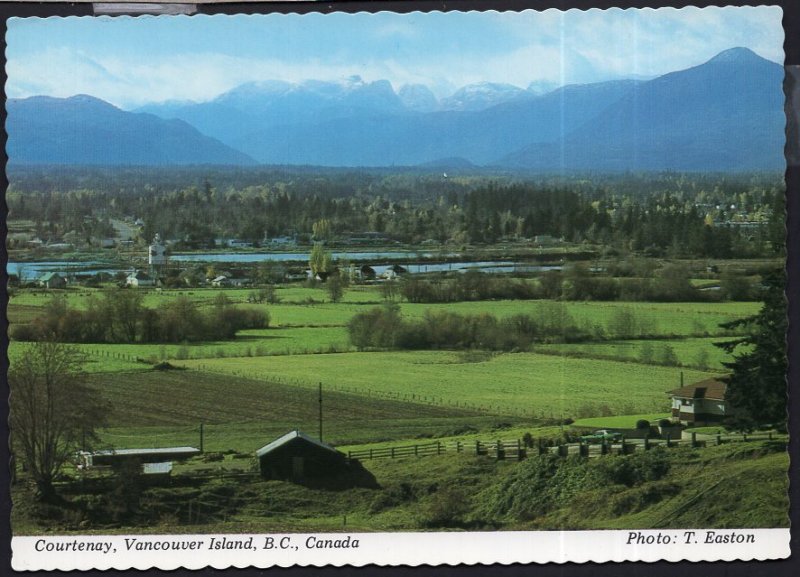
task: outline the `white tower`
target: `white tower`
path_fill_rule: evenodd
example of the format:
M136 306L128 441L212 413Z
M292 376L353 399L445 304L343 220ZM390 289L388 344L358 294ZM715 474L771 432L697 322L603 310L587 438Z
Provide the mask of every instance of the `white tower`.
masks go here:
M157 233L149 247L148 262L151 276L157 278L165 273L167 265L167 254L166 247L162 242L159 234Z

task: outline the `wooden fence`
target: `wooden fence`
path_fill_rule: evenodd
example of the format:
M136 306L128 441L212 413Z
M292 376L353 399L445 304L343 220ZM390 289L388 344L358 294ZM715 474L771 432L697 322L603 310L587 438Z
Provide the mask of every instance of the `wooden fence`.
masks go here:
M688 446L695 448L726 443L777 439L772 433L753 435L709 435L710 439L700 439L693 433L688 438L679 440L661 439L644 439L639 442L625 440L592 444L583 442L571 443L550 444L540 439L526 445L523 439L483 441L454 441L446 442L438 441L430 443L348 451L347 458L359 460L426 456L459 453L478 456L485 456L499 460L523 460L529 456L540 454L554 454L564 457L575 455L586 457L597 457L614 454L621 455L629 454L642 450L646 451L658 446L670 448Z

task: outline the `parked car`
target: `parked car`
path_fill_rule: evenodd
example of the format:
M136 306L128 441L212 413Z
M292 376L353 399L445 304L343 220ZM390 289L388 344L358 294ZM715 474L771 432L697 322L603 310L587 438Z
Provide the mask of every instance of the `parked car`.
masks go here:
M610 442L622 440L623 434L603 429L592 432L594 433L581 436L580 439L583 442L600 442L605 441Z

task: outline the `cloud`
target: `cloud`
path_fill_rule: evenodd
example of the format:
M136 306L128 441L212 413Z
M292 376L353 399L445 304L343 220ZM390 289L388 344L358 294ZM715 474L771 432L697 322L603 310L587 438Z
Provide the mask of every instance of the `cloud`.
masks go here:
M376 14L294 16L198 17L170 20L172 29L159 19L18 19L9 25L6 93L12 98L41 94L63 97L85 92L126 108L167 100L206 101L242 83L275 79L293 82L309 79L337 80L358 74L367 81L389 79L396 88L403 84L424 83L442 98L463 85L483 81L502 82L524 87L533 82L576 83L631 76L653 76L696 65L733 46L747 46L763 56L779 62L783 60L781 10L775 7L693 8L529 11L520 12Z

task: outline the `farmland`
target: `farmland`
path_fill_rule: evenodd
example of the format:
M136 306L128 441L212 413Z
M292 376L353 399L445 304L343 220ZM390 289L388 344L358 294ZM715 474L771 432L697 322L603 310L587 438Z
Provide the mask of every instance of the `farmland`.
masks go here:
M485 355L444 351L413 352L325 354L302 356L212 359L184 362L190 368L247 376L258 375L303 387L314 387L319 381L334 387L352 389L362 394L398 394L411 401L437 397L443 404L475 406L501 414L524 410L527 414L543 417L572 416L582 409L601 411L603 405L623 408L623 413L653 410L666 403L666 391L679 386L680 373L674 368L592 359L568 358L530 353ZM712 376L698 371L685 371L685 378L691 382Z
M105 401L107 421L98 431L97 448L139 448L202 445L206 455L175 465L176 487L147 490L146 508L127 519L138 531L181 532L191 525L192 531L341 530L344 515L348 530L394 530L463 527L494 529L686 526L683 503L694 494L681 476L704 471L700 461L680 462L684 449L674 450L671 478L653 489L660 495L651 507L627 506L638 499L643 487L614 487L611 502L606 490L588 490L573 496L579 513L572 512L571 500L559 501L534 521L498 506L498 489L522 473L523 464L449 453L431 457L372 460L364 463L380 489L355 488L335 493L283 482L255 480L251 475L253 451L294 428L319 436L319 383L322 387L323 439L344 451L367 451L426 443L465 444L528 436L550 444L564 441L592 428L631 428L640 417L656 422L670 406L667 390L718 375L731 356L713 344L739 335L719 325L756 313L760 302L610 302L531 299L441 303L412 303L396 298L387 303L378 284L347 287L340 302L332 302L323 287L279 285L272 303L254 303L251 289L143 290L142 304L157 312L187 297L198 311L212 312L222 293L237 308L267 312L269 327L240 330L232 339L166 343L92 342L71 345L85 354L86 379ZM532 319L567 318L588 337L579 342L538 342L520 351L359 349L351 343L347 325L356 315L387 304L396 307L402 319L422 322L433 313L484 314L500 319L526 314ZM62 291L22 290L15 292L7 310L13 325L32 322L46 310L54 293L65 297L68 307L83 311L119 289L108 287ZM785 467L785 455L770 449L752 463L727 462L728 453L717 447L710 459L732 479L759 479ZM761 494L770 504L753 523L783 524L781 493ZM42 528L23 507L16 507L15 531L37 533ZM461 504L452 518L440 519L437 513L456 496ZM635 319L635 335L619 336L618 318ZM13 362L29 344L13 340L7 353ZM182 485L183 481L212 475L199 490ZM728 523L726 516L708 512L711 525ZM188 502L203 502L203 517L186 507ZM92 522L113 532L101 511ZM597 472L566 463L589 478ZM454 487L453 478L471 489L467 494ZM695 510L691 521L708 519ZM781 489L776 480L762 486ZM261 495L269 490L268 507ZM224 503L222 493L235 496Z

